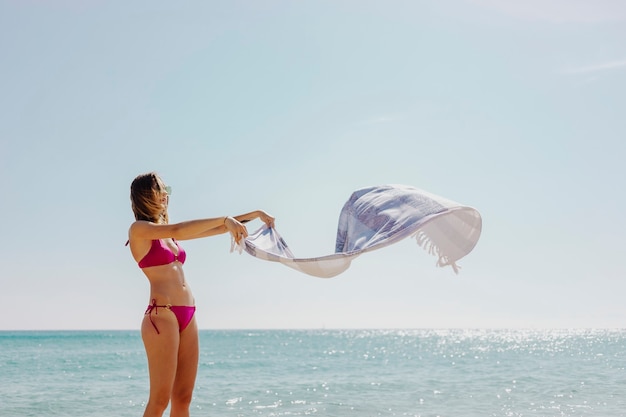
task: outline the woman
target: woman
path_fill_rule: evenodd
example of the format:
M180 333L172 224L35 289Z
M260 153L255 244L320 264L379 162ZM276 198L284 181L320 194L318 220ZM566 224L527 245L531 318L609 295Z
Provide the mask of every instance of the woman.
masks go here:
M170 225L167 210L171 188L166 186L156 172L137 176L131 184L131 202L136 221L129 227L129 242L132 255L150 282L150 301L141 326L141 331L149 365L150 393L144 416L161 416L171 400L171 417L188 416L197 370L199 353L198 330L195 318L194 298L184 276L183 265L187 256L177 241L206 237L230 232L237 243L248 235L246 227L242 223L258 218L272 228L275 219L263 211L259 210L233 217L228 216L187 221Z

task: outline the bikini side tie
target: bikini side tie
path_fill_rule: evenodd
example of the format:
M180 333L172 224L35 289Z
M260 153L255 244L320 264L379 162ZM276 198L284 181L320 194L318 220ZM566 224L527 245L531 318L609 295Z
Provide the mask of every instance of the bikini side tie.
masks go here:
M160 332L154 322L153 322L151 314L154 309L156 315L158 315L158 309L159 307L164 308L168 308L168 310L171 306L170 304L164 305L157 305L156 303L156 299L153 298L150 305L147 308L144 314L145 315L149 315L150 320L158 335Z

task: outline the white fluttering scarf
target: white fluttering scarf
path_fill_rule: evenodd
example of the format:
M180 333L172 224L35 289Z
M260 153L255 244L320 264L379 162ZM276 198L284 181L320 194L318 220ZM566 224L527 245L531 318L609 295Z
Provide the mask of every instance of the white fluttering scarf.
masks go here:
M478 210L412 187L401 185L386 185L363 188L354 192L345 204L340 214L334 254L311 258L296 258L276 229L264 226L246 238L239 250L243 249L251 255L264 260L278 262L309 275L322 278L334 277L348 269L352 260L366 252L382 248L408 237L414 237L419 245L429 253L437 257L437 267L450 266L458 274L457 261L469 253L475 246L481 234L482 220Z

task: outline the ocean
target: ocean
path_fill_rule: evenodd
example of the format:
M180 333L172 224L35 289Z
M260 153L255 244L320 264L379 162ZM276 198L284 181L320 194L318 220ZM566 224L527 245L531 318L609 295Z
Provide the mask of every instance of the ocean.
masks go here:
M626 330L250 330L204 330L200 332L201 352L198 376L190 416L454 416L463 417L512 416L626 416ZM147 364L139 331L0 331L0 417L42 416L119 417L141 416L148 394Z

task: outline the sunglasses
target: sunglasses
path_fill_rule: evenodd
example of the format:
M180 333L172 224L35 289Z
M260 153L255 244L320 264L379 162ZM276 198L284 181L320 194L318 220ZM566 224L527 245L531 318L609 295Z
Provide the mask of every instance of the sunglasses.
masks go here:
M168 196L172 194L172 187L170 186L164 186L164 190L165 192Z

